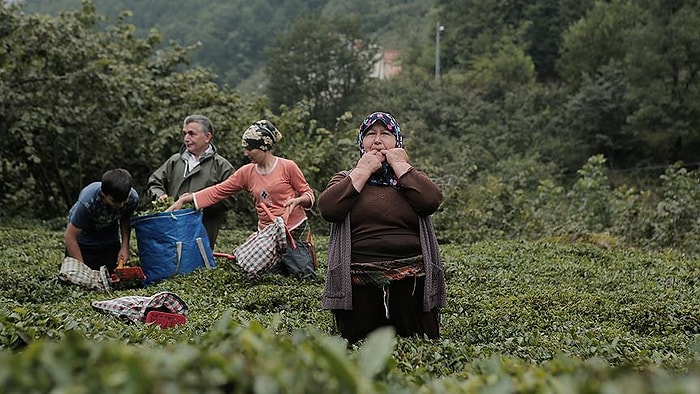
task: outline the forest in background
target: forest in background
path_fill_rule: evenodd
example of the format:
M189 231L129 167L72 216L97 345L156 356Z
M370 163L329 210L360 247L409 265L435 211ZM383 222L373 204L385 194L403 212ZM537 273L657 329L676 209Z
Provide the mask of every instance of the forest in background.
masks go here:
M254 1L196 0L175 4L166 0L139 1L135 0L112 1L106 0L94 0L94 5L97 12L114 20L129 11L128 21L136 27L136 36L145 37L151 29L157 29L165 46L172 40L183 46L201 43L201 47L191 54L191 64L211 68L216 75L215 80L220 84L228 84L243 94L265 94L266 78L264 72L265 48L272 45L276 35L285 31L298 19L310 14L330 17L341 15L356 18L367 37L376 37L386 49L405 49L411 46L411 37L417 39L430 25L424 23L433 9L433 1L377 1L355 0L351 1L331 0L270 0ZM26 12L58 15L62 12L81 9L81 0L24 0L23 4ZM425 24L421 30L415 28Z
M175 6L155 1L86 3L71 12L42 15L16 9L4 1L0 13L0 290L0 386L24 392L312 392L413 393L574 392L697 393L700 389L700 317L698 309L700 245L700 172L698 162L697 72L700 35L697 3L680 1L437 1L423 5L415 1L241 2L187 1ZM441 339L393 338L390 331L379 331L352 349L339 339L330 313L320 308L327 253L326 224L311 210L320 260L317 282L270 275L253 284L231 260L219 259L217 269L179 275L149 287L102 293L57 283L66 211L83 185L98 178L107 167L124 166L134 174L140 193L150 172L181 145L181 119L196 111L214 119L217 148L236 165L244 164L239 136L249 123L265 116L285 133L275 152L298 162L318 193L336 170L351 167L357 159L356 127L368 111L391 110L401 123L410 160L440 183L446 200L434 217L448 288L448 304L441 313ZM150 295L168 290L184 297L191 309L186 324L164 330L103 315L90 307L93 300L125 295ZM268 43L250 50L242 37L226 41L241 58L241 69L202 62L216 35L236 36L239 30L263 35ZM250 202L241 194L217 243L228 251L247 237L255 224ZM402 74L386 81L366 76L380 47L401 48ZM117 20L103 4L149 6ZM173 31L191 34L193 38L170 44L164 16L176 14ZM435 76L435 34L440 27L441 75ZM158 31L140 19L157 14ZM237 24L226 29L212 22L227 19ZM239 80L247 67L256 74Z
M297 160L317 193L336 170L352 166L358 155L354 141L357 123L369 112L380 109L394 113L401 124L411 160L438 180L447 198L435 220L446 242L501 237L511 238L607 231L628 241L678 247L697 245L700 100L697 81L700 64L700 5L691 1L551 1L439 0L432 3L413 1L331 1L189 2L174 7L166 2L72 2L76 11L59 13L68 2L29 2L21 12L3 5L0 44L8 49L0 61L0 133L9 136L0 142L3 216L29 215L50 218L64 215L80 188L110 167L126 166L142 186L149 172L180 146L179 124L186 114L201 112L210 115L218 129L215 144L237 166L245 162L238 145L239 133L252 121L266 116L286 134L277 153ZM368 78L377 51L386 47L400 49L401 75L385 81ZM243 195L233 213L236 224L250 222L253 213ZM121 19L118 9L105 6L134 10Z

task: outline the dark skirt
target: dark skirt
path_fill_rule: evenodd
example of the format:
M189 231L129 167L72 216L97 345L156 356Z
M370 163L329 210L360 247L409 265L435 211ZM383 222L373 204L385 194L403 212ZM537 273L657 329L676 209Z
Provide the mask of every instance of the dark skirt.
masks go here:
M392 282L388 285L388 298L389 318L387 318L384 303L384 291L381 287L352 285L353 310L333 310L336 324L341 336L352 344L364 338L370 333L379 327L392 326L398 335L403 337L420 336L424 335L432 339L439 338L439 309L436 308L428 312L423 312L423 291L424 277L410 277Z

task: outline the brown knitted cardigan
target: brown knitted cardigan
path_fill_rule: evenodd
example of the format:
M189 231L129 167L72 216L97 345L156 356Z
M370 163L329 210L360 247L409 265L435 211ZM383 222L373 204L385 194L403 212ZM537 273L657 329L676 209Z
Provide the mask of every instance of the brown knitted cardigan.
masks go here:
M328 268L323 295L323 309L331 309L352 310L352 291L350 267L351 261L351 234L350 219L348 215L342 223L331 223L328 252ZM426 312L446 305L446 288L444 270L439 254L437 239L431 219L427 217L419 217L419 232L425 272L423 308Z

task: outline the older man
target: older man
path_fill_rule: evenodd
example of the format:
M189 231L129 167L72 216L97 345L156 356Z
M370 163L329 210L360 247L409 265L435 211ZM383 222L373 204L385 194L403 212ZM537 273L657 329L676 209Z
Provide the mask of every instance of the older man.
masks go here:
M228 178L233 172L234 168L225 158L218 154L216 148L211 142L214 135L214 128L211 120L202 115L190 115L185 118L183 128L183 146L179 153L175 153L150 176L148 182L148 193L152 199L164 200L171 196L176 201L182 194L192 193L221 182ZM203 210L203 220L209 239L212 250L213 249L221 226L225 220L226 210L232 206L234 200L231 197Z

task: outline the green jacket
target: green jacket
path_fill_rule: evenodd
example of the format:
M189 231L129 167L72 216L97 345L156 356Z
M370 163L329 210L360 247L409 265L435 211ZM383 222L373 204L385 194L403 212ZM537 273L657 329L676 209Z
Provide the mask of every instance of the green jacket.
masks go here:
M234 169L230 162L217 153L217 149L212 145L213 152L203 154L198 165L188 175L184 176L186 164L184 157L185 150L183 146L180 152L174 154L152 173L148 180L148 195L152 201L165 193L176 201L182 194L195 192L224 181L233 173ZM234 205L234 197L230 197L204 210L204 222L212 247L217 237L219 228L225 219L226 211Z

